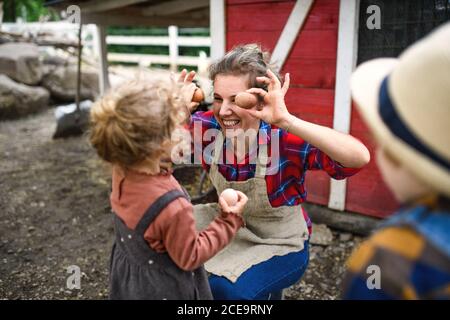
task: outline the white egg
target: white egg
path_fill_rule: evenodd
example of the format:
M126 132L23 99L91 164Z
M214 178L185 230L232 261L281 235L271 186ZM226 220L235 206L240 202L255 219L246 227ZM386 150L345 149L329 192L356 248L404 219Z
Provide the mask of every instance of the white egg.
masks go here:
M223 197L229 206L235 206L238 200L238 196L237 192L233 189L229 188L223 191L220 196Z

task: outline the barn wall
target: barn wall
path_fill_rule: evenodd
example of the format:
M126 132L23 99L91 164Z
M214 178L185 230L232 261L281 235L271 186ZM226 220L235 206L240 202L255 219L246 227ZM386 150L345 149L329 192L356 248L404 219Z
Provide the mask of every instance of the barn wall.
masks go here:
M310 12L282 71L291 73L291 87L286 97L286 103L290 112L305 120L330 127L333 126L334 91L335 87L339 13L339 0L315 0ZM267 50L273 50L295 3L294 0L283 1L275 0L227 0L226 7L226 49L230 50L234 45L255 42L259 43ZM364 214L381 217L392 211L395 206L395 201L381 180L375 163L373 161L355 177L348 179L348 188L346 202L346 209ZM308 191L308 201L324 205L328 205L330 180L325 172L307 172L306 187ZM352 110L351 133L370 146L372 155L373 147L368 132L357 113Z
M391 214L398 206L392 194L383 181L376 163L375 145L371 134L359 115L356 108L353 105L351 119L351 134L362 141L368 148L371 154L371 161L366 168L352 178L348 179L346 205L346 210L357 212L376 217L385 217Z

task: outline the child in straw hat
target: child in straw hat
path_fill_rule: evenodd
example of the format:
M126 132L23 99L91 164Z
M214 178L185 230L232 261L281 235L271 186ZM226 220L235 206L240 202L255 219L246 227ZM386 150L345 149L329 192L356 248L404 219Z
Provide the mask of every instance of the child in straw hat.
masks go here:
M397 59L378 59L364 63L352 74L351 85L353 98L364 119L377 140L377 160L383 179L403 206L400 211L387 220L381 228L355 251L348 261L348 272L344 281L343 298L352 299L450 299L450 67L450 22L408 49Z
M124 83L105 96L94 105L91 111L91 127L90 141L101 158L113 166L111 204L114 213L115 229L115 244L112 251L110 266L110 299L213 299L203 264L228 244L243 224L242 214L247 198L243 193L238 192L238 203L229 208L223 198L219 198L221 209L218 216L201 232L197 232L192 207L181 187L171 174L161 167L162 159L170 155L172 147L171 134L187 117L187 104L191 99L196 86L180 88L180 84L165 78L142 79Z

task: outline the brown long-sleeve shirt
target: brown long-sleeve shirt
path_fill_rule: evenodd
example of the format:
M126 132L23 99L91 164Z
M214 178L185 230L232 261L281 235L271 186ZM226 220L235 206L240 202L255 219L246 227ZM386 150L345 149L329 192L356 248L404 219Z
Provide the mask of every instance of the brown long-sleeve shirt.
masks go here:
M200 232L196 230L192 204L183 198L178 198L169 204L150 225L143 237L156 252L167 252L174 262L183 270L194 270L213 256L230 242L238 230L243 224L243 220L239 215L222 213L205 229ZM182 188L172 175L148 175L130 170L125 173L118 167L113 167L111 202L113 211L119 216L130 229L134 229L150 205L158 198L168 191Z

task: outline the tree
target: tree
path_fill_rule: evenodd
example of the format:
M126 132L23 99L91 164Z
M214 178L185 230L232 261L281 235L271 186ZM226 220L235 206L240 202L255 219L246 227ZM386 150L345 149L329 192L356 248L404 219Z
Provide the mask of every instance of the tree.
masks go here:
M4 13L3 22L16 22L17 17L21 17L25 21L31 22L34 21L39 21L40 17L48 15L53 19L57 19L58 15L56 14L54 10L46 8L44 5L44 0L4 0L3 3L3 9Z

